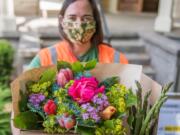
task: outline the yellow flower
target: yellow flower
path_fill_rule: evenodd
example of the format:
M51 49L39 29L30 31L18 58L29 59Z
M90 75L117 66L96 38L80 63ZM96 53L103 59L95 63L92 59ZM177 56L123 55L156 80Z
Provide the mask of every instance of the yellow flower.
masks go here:
M48 95L48 92L44 92L44 94L47 98Z
M58 104L62 104L62 98L58 98Z
M125 112L126 108L126 106L125 102L123 98L119 98L119 107L118 108L119 112Z
M127 93L128 95L128 90L127 89L124 85L120 85L121 96L123 96L124 97Z

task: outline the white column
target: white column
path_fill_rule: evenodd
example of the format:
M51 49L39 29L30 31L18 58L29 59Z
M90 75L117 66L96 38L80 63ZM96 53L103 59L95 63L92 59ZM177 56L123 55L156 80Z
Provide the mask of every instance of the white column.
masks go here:
M16 29L16 20L14 14L14 1L12 0L0 0L0 33L2 32L15 31Z
M170 32L172 30L173 22L172 14L173 8L173 4L174 0L160 0L159 4L159 8L158 15L155 21L155 23L154 30L158 32Z
M108 1L109 3L109 12L113 13L117 13L118 11L118 0L110 0Z
M173 24L175 28L178 27L179 29L180 25L180 0L174 0L174 6L173 13L174 23Z

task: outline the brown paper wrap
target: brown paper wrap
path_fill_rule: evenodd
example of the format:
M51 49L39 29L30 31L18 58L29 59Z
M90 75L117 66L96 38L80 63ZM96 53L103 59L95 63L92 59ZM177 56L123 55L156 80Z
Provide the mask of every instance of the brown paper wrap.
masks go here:
M140 82L142 86L144 91L142 92L144 93L148 90L152 90L152 95L151 93L150 100L150 101L152 105L159 96L161 91L161 86L156 82L152 80L148 77L142 73L142 66L138 65L134 65L110 64L97 64L96 68L91 71L92 75L96 77L99 81L101 81L107 77L118 76L120 77L120 83L124 84L126 87L131 88L132 88L134 92L136 89L135 81L139 81ZM15 116L19 113L18 104L18 103L20 99L20 87L24 87L23 86L27 81L32 80L38 80L41 74L47 69L51 68L56 69L56 67L55 66L51 66L49 67L43 67L30 70L23 73L15 80L11 83L12 98L13 104L13 108L14 116ZM45 135L45 133L41 133L37 132L37 133L29 131L23 131L19 132L14 128L13 134L18 135L18 134L25 135L33 135L38 134Z

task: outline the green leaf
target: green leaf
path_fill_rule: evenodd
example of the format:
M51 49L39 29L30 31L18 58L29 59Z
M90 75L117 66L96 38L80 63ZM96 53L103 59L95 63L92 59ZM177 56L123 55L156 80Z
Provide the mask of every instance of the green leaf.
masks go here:
M58 71L63 68L70 68L71 69L72 68L70 63L63 61L58 61L57 63L57 67Z
M111 78L107 78L104 80L99 84L100 86L104 85L106 89L106 93L107 92L109 91L107 90L115 84L119 83L119 77L109 77Z
M41 108L38 109L33 106L29 103L27 103L27 106L31 112L33 112L39 114L39 116L41 116L44 121L46 119L46 115L45 114Z
M137 96L131 91L133 90L128 90L130 91L127 98L126 97L125 103L126 101L126 106L129 107L133 106L137 104Z
M55 79L56 71L53 69L49 69L44 72L43 73L41 76L40 81L39 79L39 83L43 83L48 81L53 82Z
M24 130L37 129L38 125L38 121L39 117L34 113L29 111L25 112L22 112L14 118L14 124L16 128L22 129Z
M122 112L117 112L116 117L117 115L117 118L121 119L127 115L126 112L120 113Z
M10 118L10 114L6 112L0 112L0 118Z
M114 129L114 125L115 127L113 120L106 120L104 123L104 125L105 127L110 129Z
M1 120L0 121L0 125L4 125L2 126L9 125L10 124L10 120L8 119L3 119Z
M95 127L95 122L94 121L89 119L90 120L85 120L85 121L81 118L76 118L77 122L78 122L78 126L84 127L87 128L95 128L96 126Z
M76 62L72 64L72 68L73 72L77 72L75 73L79 72L83 72L84 70L83 66L80 62Z
M132 130L133 127L134 117L134 116L131 115L129 116L127 122L128 120L128 124Z
M12 68L13 70L13 61L15 52L10 42L6 40L0 39L0 83L4 84L2 85L6 85L8 86L10 82L11 79L10 79Z
M20 90L21 100L19 102L19 108L20 112L24 112L27 111L28 108L27 107L28 98L27 95Z
M5 104L6 104L10 103L11 99L11 95L10 90L7 86L0 84L0 135L7 135L11 134L10 129L10 113L4 112L4 108Z
M7 103L11 102L11 94L10 89L6 86L0 84L0 111L3 111L4 109L4 105Z
M76 132L82 135L94 135L95 131L95 129L94 128L90 128L79 126L76 127Z
M86 63L84 67L84 70L89 70L94 69L97 63L98 62L94 59L95 60L92 60Z

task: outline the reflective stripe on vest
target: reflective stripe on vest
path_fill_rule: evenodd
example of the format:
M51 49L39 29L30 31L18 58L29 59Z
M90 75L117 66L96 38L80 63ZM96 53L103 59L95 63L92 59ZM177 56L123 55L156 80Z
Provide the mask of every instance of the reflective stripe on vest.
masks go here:
M53 64L56 64L57 62L57 52L55 47L50 47L49 50L51 54L51 59Z
M115 51L114 58L114 63L119 63L120 61L120 53L117 51Z
M55 47L50 47L49 50L50 50L52 63L55 64L57 63L57 52ZM120 61L120 53L117 51L115 51L114 58L114 63L119 63Z
M54 47L50 47L49 50L50 50L52 63L55 64L57 63L57 55L56 48ZM120 53L117 51L115 51L114 58L114 63L119 63L120 61Z

